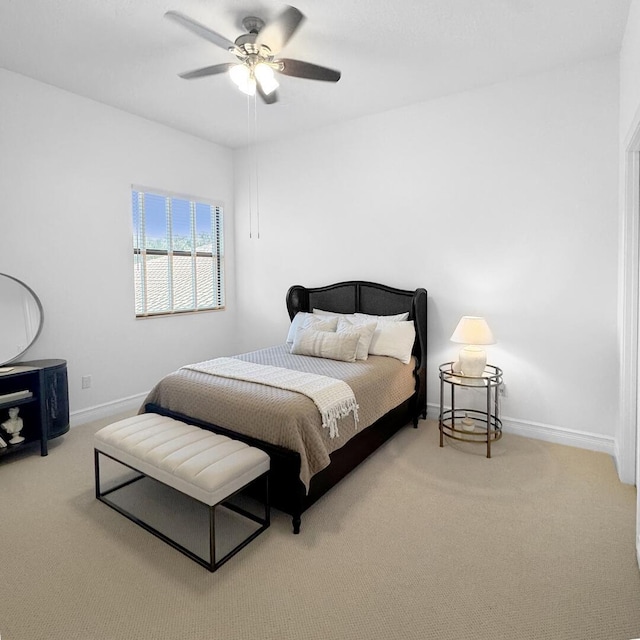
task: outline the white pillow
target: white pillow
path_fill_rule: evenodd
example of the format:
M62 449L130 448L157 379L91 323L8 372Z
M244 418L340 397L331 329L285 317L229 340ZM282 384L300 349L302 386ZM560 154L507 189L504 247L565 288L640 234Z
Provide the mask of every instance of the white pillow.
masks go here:
M410 362L413 347L415 339L415 329L413 321L395 321L393 322L379 322L373 336L369 349L369 354L374 355L381 355L393 357L401 361L406 364Z
M404 321L408 320L409 312L402 313L393 315L372 315L361 313L355 313L356 318L360 321L364 320L370 322L374 321L377 322L395 322Z
M344 317L338 317L337 334L357 334L359 337L356 354L356 360L367 360L368 357L370 344L378 323L373 322L365 324L354 323Z
M344 361L351 362L355 362L359 336L356 334L341 334L325 331L316 331L312 329L301 328L297 330L291 350L292 354L312 356Z
M350 314L340 313L318 309L314 308L312 311L315 316L320 316L342 317L354 321L355 321L357 314Z
M337 317L319 316L314 316L310 314L304 319L303 328L311 328L317 331L324 331L335 332L337 329L338 319Z
M291 345L294 341L296 332L298 328L307 328L312 327L316 330L321 331L327 331L336 332L338 319L336 318L314 316L310 313L306 312L297 312L290 326L286 342Z
M287 337L286 342L290 344L294 341L295 334L298 328L302 327L306 319L306 317L312 314L305 312L297 312L292 321L291 322Z

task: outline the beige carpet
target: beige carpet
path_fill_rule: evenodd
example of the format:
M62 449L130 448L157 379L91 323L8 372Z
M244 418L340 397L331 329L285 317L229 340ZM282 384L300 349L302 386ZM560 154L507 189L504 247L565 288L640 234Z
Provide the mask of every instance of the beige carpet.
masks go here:
M36 450L0 462L0 637L4 640L66 640L405 639L525 639L627 640L640 637L640 577L634 549L635 488L618 483L613 463L607 455L506 435L487 461L480 445L439 445L435 422L421 422L418 430L406 428L304 515L301 536L290 534L290 518L276 511L270 528L213 575L94 498L92 434L103 422L74 429L53 444L49 457L41 459Z

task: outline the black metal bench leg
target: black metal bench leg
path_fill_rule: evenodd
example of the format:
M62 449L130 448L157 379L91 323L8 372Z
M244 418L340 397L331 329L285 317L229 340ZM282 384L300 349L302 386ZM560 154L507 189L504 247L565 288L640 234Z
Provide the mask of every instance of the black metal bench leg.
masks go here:
M209 506L209 516L210 538L210 566L208 567L209 571L213 572L216 568L215 537L215 506Z
M264 501L265 507L265 524L270 527L271 517L271 513L269 491L269 476L268 472L265 476L265 492L264 497L265 503Z
M95 497L99 499L101 495L100 484L100 480L99 457L99 453L97 449L94 449L94 463L95 485Z

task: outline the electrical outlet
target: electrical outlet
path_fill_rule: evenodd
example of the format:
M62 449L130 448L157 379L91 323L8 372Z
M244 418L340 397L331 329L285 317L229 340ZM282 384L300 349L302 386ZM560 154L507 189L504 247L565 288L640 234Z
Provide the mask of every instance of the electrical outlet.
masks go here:
M506 398L508 397L507 388L505 384L503 383L498 387L499 394L502 398Z
M92 382L92 376L90 375L84 375L86 376L82 376L82 389L87 389L91 388Z

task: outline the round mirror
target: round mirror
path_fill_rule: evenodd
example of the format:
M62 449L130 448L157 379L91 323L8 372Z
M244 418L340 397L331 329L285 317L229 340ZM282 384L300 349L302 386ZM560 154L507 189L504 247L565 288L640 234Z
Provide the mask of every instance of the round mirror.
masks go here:
M17 359L32 345L40 333L44 318L41 303L37 296L26 284L11 276L0 273L0 366Z

